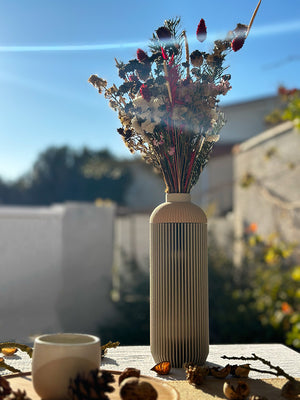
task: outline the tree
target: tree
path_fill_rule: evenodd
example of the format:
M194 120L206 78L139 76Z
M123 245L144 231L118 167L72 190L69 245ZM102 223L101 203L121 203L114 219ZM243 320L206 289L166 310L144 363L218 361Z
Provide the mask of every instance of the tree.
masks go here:
M124 196L127 188L131 180L131 175L127 164L114 158L107 150L95 151L84 148L80 151L76 151L67 146L61 147L50 147L40 154L31 171L12 184L7 184L5 189L5 184L0 182L0 192L2 203L40 205L48 205L54 203L68 201L94 201L98 198L105 199L109 199L120 204L124 203Z
M300 129L300 90L294 89L289 90L282 86L280 86L278 90L279 95L281 100L281 107L272 111L271 113L266 116L265 121L271 125L279 123L287 120L292 121L297 129Z

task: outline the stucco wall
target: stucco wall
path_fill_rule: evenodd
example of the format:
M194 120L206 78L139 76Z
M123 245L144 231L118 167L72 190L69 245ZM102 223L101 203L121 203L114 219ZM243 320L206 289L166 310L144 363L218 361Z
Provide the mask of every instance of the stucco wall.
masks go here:
M264 237L277 232L284 241L300 245L300 187L299 183L300 169L300 133L292 129L292 124L288 122L280 126L265 132L254 140L244 143L236 154L234 163L235 177L234 203L235 225L235 235L237 239L236 255L238 260L240 256L239 239L243 234L245 227L254 221L258 226L258 233ZM243 188L241 183L248 174L248 187Z
M27 340L29 336L45 332L66 331L97 332L100 325L115 317L114 308L109 297L111 286L111 271L113 252L113 225L115 210L114 205L99 207L89 204L68 204L46 208L28 207L0 207L0 330L1 340Z

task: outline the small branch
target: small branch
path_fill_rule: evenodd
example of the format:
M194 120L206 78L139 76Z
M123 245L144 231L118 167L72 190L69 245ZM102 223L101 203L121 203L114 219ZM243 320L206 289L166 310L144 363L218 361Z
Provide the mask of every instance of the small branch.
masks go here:
M282 376L291 381L295 381L295 378L286 373L283 369L278 366L275 366L271 364L271 362L264 359L258 356L254 353L252 353L252 357L243 357L245 356L238 357L231 356L233 357L225 356L220 357L228 360L232 360L253 361L259 361L268 366L272 369L276 370L276 372L272 371L261 370L250 367L249 366L249 370L250 370L263 373L269 373L273 375L280 376Z

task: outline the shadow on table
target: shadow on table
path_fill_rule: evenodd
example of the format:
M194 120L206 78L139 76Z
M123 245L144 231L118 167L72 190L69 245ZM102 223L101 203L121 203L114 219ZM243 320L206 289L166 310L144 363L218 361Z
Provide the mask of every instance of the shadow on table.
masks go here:
M104 357L101 361L101 368L105 369L108 366L112 365L117 366L118 364L114 359L106 357Z
M287 380L283 379L270 379L268 380L252 379L249 378L245 380L249 386L251 395L260 395L272 400L281 399L281 388ZM224 398L223 387L225 380L212 378L207 378L202 385L195 389L203 392L208 395L215 396L219 396L216 398ZM233 385L235 389L240 379L235 378L227 380ZM212 397L208 396L207 397L203 397L203 399L209 399Z

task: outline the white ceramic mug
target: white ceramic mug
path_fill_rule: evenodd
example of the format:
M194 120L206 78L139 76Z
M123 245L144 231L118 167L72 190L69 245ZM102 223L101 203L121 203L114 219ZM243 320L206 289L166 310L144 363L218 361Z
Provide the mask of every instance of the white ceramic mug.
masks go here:
M32 377L34 389L41 398L47 400L60 400L67 397L69 383L71 378L74 379L78 373L86 373L92 370L100 367L101 354L100 339L95 336L86 334L66 333L59 333L57 334L48 334L39 336L35 339L32 360Z

